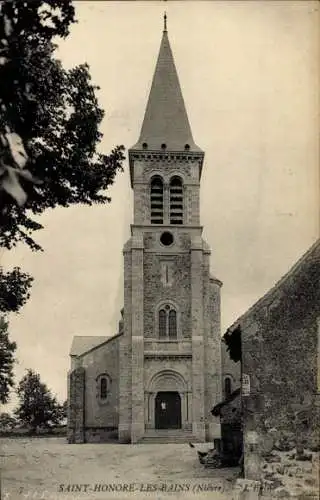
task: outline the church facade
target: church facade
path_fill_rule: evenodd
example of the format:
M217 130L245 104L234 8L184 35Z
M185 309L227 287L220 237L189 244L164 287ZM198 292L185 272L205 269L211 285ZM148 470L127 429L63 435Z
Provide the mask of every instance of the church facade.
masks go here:
M130 180L134 195L133 220L130 239L124 244L124 301L118 333L112 337L74 337L71 352L71 367L68 377L69 410L68 421L68 439L70 443L106 441L112 436L126 443L136 443L159 439L163 441L212 441L220 436L220 421L211 415L210 409L221 401L223 380L221 353L220 310L220 291L222 283L210 273L210 248L203 238L200 217L200 186L204 153L194 142L168 37L165 21L161 44L139 140L129 151Z

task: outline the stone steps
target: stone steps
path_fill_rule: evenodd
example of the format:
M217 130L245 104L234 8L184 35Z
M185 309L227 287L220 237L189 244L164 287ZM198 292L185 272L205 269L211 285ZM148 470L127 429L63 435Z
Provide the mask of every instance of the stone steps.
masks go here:
M190 442L195 443L199 441L193 437L192 432L188 431L170 430L166 431L160 430L158 431L149 431L140 439L139 443L145 443L143 444L152 443L183 443L188 443Z

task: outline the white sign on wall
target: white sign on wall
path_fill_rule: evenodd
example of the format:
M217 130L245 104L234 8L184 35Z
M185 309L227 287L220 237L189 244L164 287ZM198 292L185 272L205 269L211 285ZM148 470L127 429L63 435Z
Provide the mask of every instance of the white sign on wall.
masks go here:
M243 374L242 377L242 396L249 396L250 394L250 376L247 374Z
M248 431L245 436L245 439L248 444L252 444L254 445L258 444L258 433L255 431Z

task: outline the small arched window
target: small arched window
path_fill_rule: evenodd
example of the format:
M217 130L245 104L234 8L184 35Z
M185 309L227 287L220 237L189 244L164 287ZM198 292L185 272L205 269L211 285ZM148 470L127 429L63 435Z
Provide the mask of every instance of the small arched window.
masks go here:
M170 224L183 224L183 189L182 180L178 177L173 177L170 182Z
M224 388L225 398L228 398L230 396L231 392L231 379L230 377L226 377L224 383Z
M107 397L107 381L106 377L102 377L100 380L100 398L102 399L106 399Z
M111 392L111 381L110 377L106 374L102 374L97 377L96 382L97 380L97 396L100 402L105 402L108 400L110 392Z
M151 218L151 224L163 224L163 182L160 176L152 177L151 184L150 200Z
M159 328L159 338L164 339L168 339L172 340L177 338L177 314L175 309L171 305L167 305L160 309L158 314Z

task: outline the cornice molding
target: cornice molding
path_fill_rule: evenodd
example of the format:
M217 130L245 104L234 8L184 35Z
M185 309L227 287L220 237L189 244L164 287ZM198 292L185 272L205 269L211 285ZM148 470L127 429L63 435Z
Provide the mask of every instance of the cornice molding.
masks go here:
M187 162L185 161L193 162L203 160L204 156L204 152L177 151L165 151L139 150L129 150L129 156L130 160L135 160L137 159L147 161L149 160L153 162L155 161L164 161L169 162L173 161L175 162L180 161Z
M161 352L149 351L145 351L144 354L144 358L146 359L161 360L171 361L169 360L182 360L186 358L192 358L192 353L170 352Z

